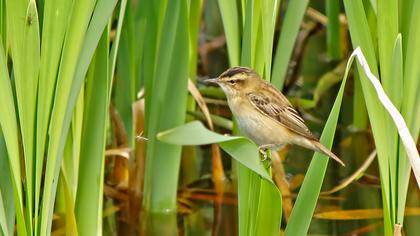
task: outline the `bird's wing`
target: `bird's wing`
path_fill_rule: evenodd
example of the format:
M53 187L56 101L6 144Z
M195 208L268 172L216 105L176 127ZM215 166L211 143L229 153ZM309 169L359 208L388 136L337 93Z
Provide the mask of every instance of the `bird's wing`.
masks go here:
M317 140L309 130L305 124L303 119L299 115L297 111L292 107L290 103L284 95L277 93L270 93L270 96L264 94L260 92L255 92L251 93L248 93L248 98L251 104L256 108L262 113L266 115L275 120L288 129L309 139Z

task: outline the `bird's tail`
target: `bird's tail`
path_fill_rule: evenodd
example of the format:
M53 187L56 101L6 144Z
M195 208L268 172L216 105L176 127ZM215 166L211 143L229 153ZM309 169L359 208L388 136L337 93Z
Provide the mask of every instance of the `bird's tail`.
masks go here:
M319 142L317 141L311 141L314 146L318 152L319 151L321 153L326 155L333 159L339 163L343 166L345 166L344 162L328 149Z

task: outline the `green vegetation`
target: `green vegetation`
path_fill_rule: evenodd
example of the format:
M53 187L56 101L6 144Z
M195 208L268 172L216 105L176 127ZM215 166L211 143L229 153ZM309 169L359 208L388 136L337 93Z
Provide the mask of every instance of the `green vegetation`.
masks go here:
M367 1L363 0L323 1L237 0L233 1L109 0L0 0L0 235L314 235L398 235L402 229L406 236L418 233L419 201L418 167L411 176L411 166L418 161L418 151L412 148L418 140L420 129L420 30L417 18L420 12L420 2L412 0ZM230 66L249 66L284 92L322 143L343 159L347 167L331 164L326 156L294 147L270 153L272 165L260 161L258 149L254 143L241 135L219 89L202 83L203 79L217 76ZM396 110L385 108L369 78L377 79ZM348 57L355 48L363 54L367 64L357 54L354 68ZM394 123L400 113L412 137L404 137L404 123ZM378 162L365 159L376 149ZM406 157L411 144L411 159Z

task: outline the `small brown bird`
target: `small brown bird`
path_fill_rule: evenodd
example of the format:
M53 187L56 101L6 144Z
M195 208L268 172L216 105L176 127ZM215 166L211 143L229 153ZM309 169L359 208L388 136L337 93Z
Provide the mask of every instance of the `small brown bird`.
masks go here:
M205 80L208 82L218 84L222 89L226 95L229 106L237 121L239 127L242 132L259 145L260 152L265 155L265 151L270 148L280 148L285 145L292 144L298 145L324 154L335 160L345 167L344 163L334 154L320 143L309 130L302 119L284 95L268 82L260 78L258 74L250 68L244 67L233 67L222 73L218 78Z

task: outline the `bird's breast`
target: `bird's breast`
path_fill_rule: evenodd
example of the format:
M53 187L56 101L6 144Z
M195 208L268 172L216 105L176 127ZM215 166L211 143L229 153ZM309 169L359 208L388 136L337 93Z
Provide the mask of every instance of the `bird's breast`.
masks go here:
M231 100L229 103L230 108L237 121L239 128L243 134L247 136L259 145L268 144L285 144L289 143L290 139L290 132L287 128L283 127L280 123L269 117L263 114L258 110L248 101L235 100Z

